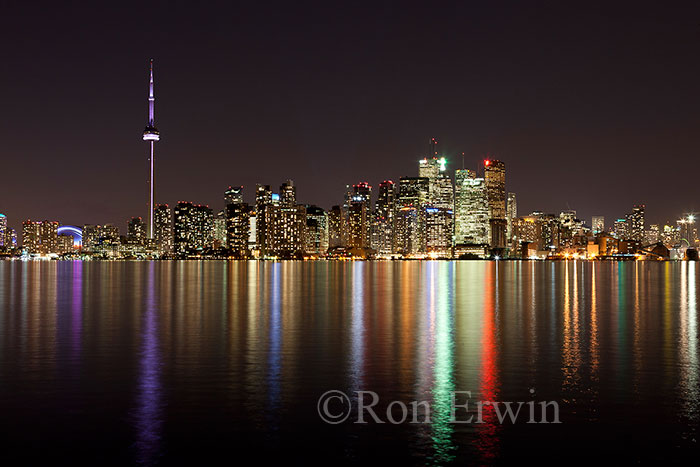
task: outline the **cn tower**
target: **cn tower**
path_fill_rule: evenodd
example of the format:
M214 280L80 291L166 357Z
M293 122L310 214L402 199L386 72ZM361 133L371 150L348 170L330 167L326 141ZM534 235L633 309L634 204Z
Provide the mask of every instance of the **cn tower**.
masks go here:
M149 108L149 115L147 124L143 132L143 140L150 142L150 179L149 188L150 192L149 203L149 211L148 238L153 240L154 228L154 143L160 139L159 133L155 126L154 115L154 101L155 103L154 92L153 63L153 59L150 59L150 66L149 101L148 110Z

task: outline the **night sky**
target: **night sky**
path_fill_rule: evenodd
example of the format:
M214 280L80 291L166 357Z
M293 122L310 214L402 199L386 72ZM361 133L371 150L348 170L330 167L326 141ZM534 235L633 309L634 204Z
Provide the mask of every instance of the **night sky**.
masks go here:
M700 208L696 161L700 150L700 7L637 2L615 7L587 2L536 3L470 2L358 6L354 3L248 2L217 7L185 6L188 2L142 2L137 8L48 4L29 6L3 4L0 18L0 209L17 229L26 218L59 220L62 224L113 223L124 229L128 217L147 214L147 144L140 139L147 117L147 68L149 57L155 60L156 120L162 139L156 146L156 202L193 201L221 209L227 185L243 185L250 202L256 182L278 187L287 177L297 182L299 202L329 207L341 202L345 184L368 180L376 191L379 181L417 174L418 160L427 152L429 139L436 136L452 170L461 166L461 152L466 152L466 167L476 168L487 153L506 162L508 191L517 192L519 213L573 209L590 224L590 215L604 214L608 225L638 202L647 204L647 221L662 222Z

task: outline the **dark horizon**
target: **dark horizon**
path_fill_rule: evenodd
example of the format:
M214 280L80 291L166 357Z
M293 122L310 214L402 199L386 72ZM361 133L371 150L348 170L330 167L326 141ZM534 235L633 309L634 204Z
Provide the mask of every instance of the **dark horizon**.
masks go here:
M243 185L247 202L252 200L256 182L277 188L286 178L296 181L299 202L326 207L341 203L345 185L368 180L375 192L380 181L418 174L418 159L427 154L429 138L437 137L452 176L465 151L466 168L476 169L487 154L506 162L508 191L517 193L519 216L537 210L555 213L572 208L588 224L592 215L605 215L607 226L640 203L646 204L647 223L663 223L695 210L700 188L682 177L693 167L699 148L699 6L672 8L589 6L585 9L547 5L400 7L237 5L186 8L149 4L130 11L99 6L6 6L0 21L6 71L0 81L3 104L0 138L3 157L0 210L19 234L22 220L57 220L64 224L113 223L123 230L129 217L147 215L147 145L140 139L147 115L148 59L155 58L156 123L162 138L156 147L156 202L173 205L181 199L220 208L228 185Z

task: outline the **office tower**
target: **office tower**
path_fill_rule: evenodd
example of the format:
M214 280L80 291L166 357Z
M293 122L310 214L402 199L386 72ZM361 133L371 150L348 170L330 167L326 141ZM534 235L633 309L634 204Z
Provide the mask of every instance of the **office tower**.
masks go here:
M213 211L208 206L196 205L190 202L179 202L174 209L174 220L173 227L174 249L175 253L181 255L213 247Z
M56 252L60 254L65 254L70 253L74 251L74 237L71 235L63 234L59 234L57 237L56 248Z
M348 248L363 249L369 248L369 236L370 218L367 206L363 201L352 201L348 211L348 220L347 224L348 228Z
M428 206L425 210L426 236L426 251L431 257L438 258L448 258L452 256L453 236L453 212L451 209Z
M22 248L29 254L38 254L41 242L40 233L40 222L35 222L28 220L22 223Z
M695 227L695 216L691 214L683 217L676 222L676 240L675 244L679 246L695 247L697 234Z
M173 237L172 216L172 212L167 204L161 204L156 206L154 214L154 225L155 229L154 236L159 253L164 254L173 253Z
M604 216L593 216L592 219L591 225L593 233L596 234L603 233L605 230L605 221Z
M159 131L155 128L154 111L154 101L155 103L154 92L153 61L151 58L150 63L149 100L148 110L149 109L148 121L142 136L144 141L149 142L150 149L149 164L150 162L149 202L148 206L149 210L148 239L153 239L154 229L154 154L154 146L155 142L159 141Z
M627 240L630 238L629 231L629 224L626 218L620 218L615 221L613 227L613 235L619 240Z
M280 186L280 191L279 196L280 206L285 207L291 207L296 206L296 188L292 180L288 180Z
M661 233L658 224L651 224L649 230L645 230L643 245L651 245L657 243L661 241Z
M476 176L476 172L466 169L456 169L455 174L455 244L474 245L483 245L488 244L489 226L489 212L484 179Z
M23 249L30 254L48 254L57 253L58 222L45 220L40 222L35 222L28 220L23 223Z
M57 240L59 223L55 221L49 221L45 220L40 223L40 240L41 244L40 249L40 253L44 254L57 253Z
M341 206L335 204L328 213L329 248L330 249L336 248L344 246L342 239L343 212Z
M251 235L250 234L251 225L250 222L250 217L252 213L251 207L246 203L229 203L226 208L227 244L232 256L239 258L247 258L250 254L249 244Z
M128 242L133 245L144 245L146 238L146 226L143 221L141 217L132 217L128 223L127 236Z
M224 196L225 206L230 204L243 203L243 186L229 186L227 190L225 191Z
M253 255L257 257L258 251L256 240L256 236L257 214L253 206L249 206L248 227L249 232L248 243L248 251Z
M272 192L269 185L258 185L256 187L256 203L255 207L256 213L256 225L255 229L256 235L256 244L261 257L265 257L268 253L269 248L268 239L268 228L267 223L268 211L272 204Z
M8 252L13 249L17 248L17 236L16 232L13 228L9 227L5 227L5 232L3 236L3 243L1 248Z
M83 225L83 250L87 252L98 253L105 253L109 251L112 251L119 246L119 231L117 227L112 225L88 225Z
M329 241L328 232L328 218L325 211L321 208L316 206L307 206L306 211L306 231L304 236L305 240L305 253L319 257L327 254Z
M513 219L517 218L517 201L515 193L509 192L507 198L507 209L506 207L507 214L507 244L511 246L512 240L512 225Z
M216 216L214 216L213 221L213 233L212 238L213 248L218 249L224 248L223 249L227 248L228 244L227 237L228 237L227 228L227 221L226 212L227 211L223 210L218 212Z
M7 223L7 219L5 215L1 213L0 214L0 247L7 247L6 242Z
M425 215L429 194L429 179L425 177L400 177L395 217L395 244L394 251L406 257L420 255L426 253Z
M390 180L386 180L380 183L374 218L374 222L372 228L372 246L379 255L390 255L393 253L394 231L394 224L396 197L396 186L394 182Z
M370 249L371 215L371 187L366 181L352 186L352 195L347 210L347 230L348 234L346 247L360 249Z
M629 235L631 240L638 242L642 242L644 237L644 227L645 221L644 217L645 213L645 205L634 205L633 210L627 217L629 224Z
M506 245L506 235L507 225L506 218L507 214L506 209L505 170L505 165L502 161L496 160L484 160L485 185L489 214L489 244L491 248L498 249L503 249Z

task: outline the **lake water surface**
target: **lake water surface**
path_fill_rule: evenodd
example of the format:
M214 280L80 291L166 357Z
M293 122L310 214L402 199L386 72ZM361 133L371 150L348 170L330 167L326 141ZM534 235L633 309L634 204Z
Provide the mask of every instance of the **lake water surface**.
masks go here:
M24 464L49 462L98 465L242 463L245 459L347 463L488 463L537 459L567 463L583 460L670 461L697 450L700 407L700 367L698 357L697 264L690 262L489 262L485 261L309 262L36 262L0 261L0 460L21 459ZM492 405L482 410L482 423L453 423L451 410L455 391L471 391L470 406L456 411L460 422L476 414L475 401L557 402L561 424L529 422L524 409L515 422L500 423ZM319 417L318 398L330 389L345 392L354 408L345 422L329 425ZM387 422L387 406L392 402L427 401L431 420ZM373 391L380 400L374 408L382 422L357 423L358 391ZM334 413L344 408L336 401L328 406ZM400 403L389 412L400 420Z

